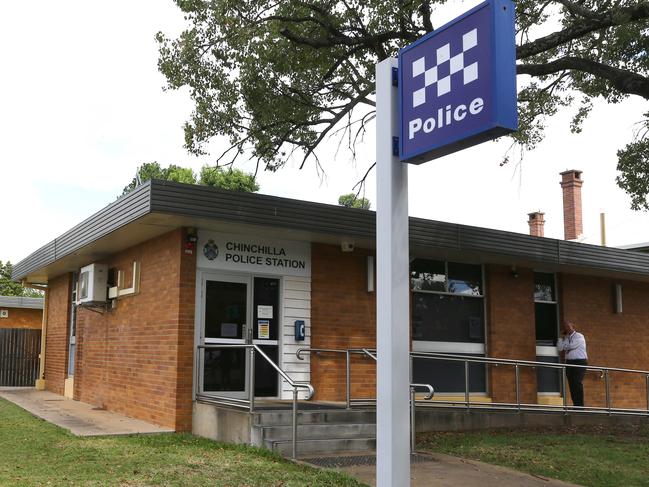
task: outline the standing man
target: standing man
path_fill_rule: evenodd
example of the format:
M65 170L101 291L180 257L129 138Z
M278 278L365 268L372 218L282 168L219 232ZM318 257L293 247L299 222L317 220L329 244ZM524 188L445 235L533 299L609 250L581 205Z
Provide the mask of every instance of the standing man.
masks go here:
M565 363L571 365L587 366L587 358L586 343L584 335L576 331L573 322L567 320L563 322L563 328L562 337L558 339L557 349L565 354ZM566 373L573 405L583 407L584 405L584 393L582 384L586 369L579 367L566 367Z

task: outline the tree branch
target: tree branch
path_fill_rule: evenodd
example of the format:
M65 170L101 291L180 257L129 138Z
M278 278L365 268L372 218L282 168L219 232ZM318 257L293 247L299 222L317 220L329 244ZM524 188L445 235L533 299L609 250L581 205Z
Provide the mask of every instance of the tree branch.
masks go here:
M331 35L326 37L314 38L309 38L298 35L287 28L280 30L280 34L289 40L296 43L310 46L316 49L329 48L341 45L352 46L364 45L369 48L375 48L377 44L382 44L389 41L397 39L411 41L417 40L414 34L395 31L388 31L373 35L358 37L353 37L342 35Z
M558 3L562 5L572 14L576 16L593 19L598 19L598 14L570 0L554 0Z
M535 76L543 76L555 74L562 71L571 70L582 71L607 80L618 90L623 93L630 94L634 94L649 100L649 78L640 75L631 71L625 70L587 59L574 57L565 57L551 62L540 64L523 64L517 66L517 73Z
M434 31L433 26L431 20L431 9L429 0L422 0L419 9L424 27L427 33Z
M526 44L522 45L517 48L517 59L524 59L539 54L568 42L579 38L592 32L614 26L621 25L649 18L649 2L641 1L637 5L630 7L617 7L597 16L586 19L580 19L579 22L572 25L561 31L545 36Z

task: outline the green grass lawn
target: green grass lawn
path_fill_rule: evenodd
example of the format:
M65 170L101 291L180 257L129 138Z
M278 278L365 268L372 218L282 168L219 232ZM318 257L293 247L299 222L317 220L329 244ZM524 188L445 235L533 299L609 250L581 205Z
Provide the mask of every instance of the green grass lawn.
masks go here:
M0 486L57 486L61 485L104 486L110 485L129 486L202 486L362 486L362 484L347 476L291 463L267 450L223 444L185 434L137 435L132 436L79 438L62 429L38 419L7 401L0 399Z
M544 430L450 433L429 433L419 437L419 449L443 453L508 467L533 474L545 476L592 487L632 487L649 486L649 429L645 427L611 429L595 428L586 429Z

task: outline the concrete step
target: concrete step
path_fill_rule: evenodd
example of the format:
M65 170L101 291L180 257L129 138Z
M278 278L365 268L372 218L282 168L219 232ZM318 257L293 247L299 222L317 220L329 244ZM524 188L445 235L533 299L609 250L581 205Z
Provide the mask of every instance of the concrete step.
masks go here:
M298 411L298 424L347 424L351 423L356 424L366 423L371 424L376 422L376 412L373 410L342 410L311 410ZM287 425L292 425L292 410L272 410L270 411L259 411L254 414L253 424L262 426Z
M355 452L367 452L374 451L376 447L376 439L372 437L364 438L334 438L322 439L298 440L297 445L298 456L301 457L317 454L325 454ZM285 456L290 456L292 453L292 440L274 440L264 443L267 447Z
M333 439L356 438L360 437L369 438L374 438L376 435L376 425L372 423L340 423L336 424L326 423L321 424L298 424L298 440L321 439ZM256 426L261 429L260 435L263 441L271 441L288 440L292 439L292 426L283 425L281 426Z

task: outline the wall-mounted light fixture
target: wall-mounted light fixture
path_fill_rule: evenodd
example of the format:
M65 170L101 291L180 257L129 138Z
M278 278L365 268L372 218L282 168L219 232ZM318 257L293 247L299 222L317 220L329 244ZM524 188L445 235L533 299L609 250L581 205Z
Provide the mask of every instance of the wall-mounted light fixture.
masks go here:
M514 265L512 265L511 269L511 273L513 278L518 278L519 276L519 274L516 266Z

